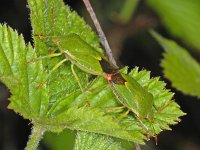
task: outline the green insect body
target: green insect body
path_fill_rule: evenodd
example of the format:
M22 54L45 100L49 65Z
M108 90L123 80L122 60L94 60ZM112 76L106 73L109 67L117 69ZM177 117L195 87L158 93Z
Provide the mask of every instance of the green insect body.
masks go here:
M61 52L65 54L66 58L71 61L71 62L82 70L89 73L94 75L98 75L103 76L103 71L101 66L100 61L103 57L103 56L100 52L96 51L93 47L88 44L77 35L75 34L70 34L66 36L56 37L52 37L51 39L54 44L58 47Z
M147 91L134 79L128 75L126 74L120 73L120 74L123 78L125 80L123 84L119 84L115 83L111 80L110 82L111 84L111 88L113 92L118 100L138 117L138 119L142 120L145 118L151 120L152 118L153 99L153 95Z

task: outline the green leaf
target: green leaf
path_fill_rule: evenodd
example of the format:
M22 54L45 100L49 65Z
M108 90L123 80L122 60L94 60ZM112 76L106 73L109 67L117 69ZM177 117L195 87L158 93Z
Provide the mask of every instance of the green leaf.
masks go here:
M90 27L77 15L77 13L71 11L69 7L64 5L63 0L28 0L29 7L31 12L31 21L33 29L33 35L55 36L64 36L69 34L74 33L78 35L93 47L101 52L103 51L99 49L99 42L97 37L94 32L92 32ZM76 91L79 87L77 82L71 70L71 62L66 62L50 75L48 82L50 102L53 103L60 99L62 99L72 92ZM51 42L48 38L44 39L37 38L39 36L34 36L34 43L37 54L47 56L53 49L53 51L57 50L56 47L51 47ZM43 65L46 66L47 72L51 71L53 67L65 58L64 56L48 59L43 60ZM75 68L76 73L80 80L81 85L86 86L89 81L89 75L79 69Z
M54 88L62 89L62 86L56 86L56 82L52 87L53 80L50 85L48 82L39 88L35 88L48 77L48 72L42 66L41 61L36 61L29 63L31 59L37 58L34 53L34 51L30 46L26 49L22 39L19 38L19 45L17 40L17 35L16 31L12 37L8 40L4 40L4 37L9 38L6 36L1 36L2 38L2 53L1 57L3 61L1 65L2 71L0 73L6 75L2 77L2 79L6 85L9 85L7 80L11 75L12 81L16 78L17 83L20 82L15 87L9 86L12 94L10 107L15 111L19 113L24 117L32 120L34 127L40 127L45 131L52 131L57 132L61 131L65 128L69 128L75 130L85 130L100 133L113 135L113 130L115 136L129 140L141 142L143 138L137 138L144 135L140 135L129 133L125 130L122 130L122 127L118 123L118 121L114 121L111 116L104 116L104 113L97 111L88 109L80 108L76 108L62 109L64 112L58 115L48 115L51 109L54 105L54 98L59 96L56 94L61 95L60 99L68 96L73 91L60 94L53 92L49 92L57 89ZM72 84L76 81L72 80L73 76L65 76L68 72L69 65L64 65L59 68L58 72L62 72L57 75L54 73L50 76L53 76L55 80L55 82L59 81L58 75L62 75L66 78L63 78L62 82L70 79ZM54 58L49 65L50 65L50 68L60 60L58 58ZM77 86L74 87L69 84L65 84L65 90L67 90L68 86L77 90ZM7 41L14 39L17 43L13 45ZM11 50L13 56L17 56L12 60L8 60L14 58L9 56ZM4 51L3 50L7 50L6 54L3 55ZM9 57L3 56L8 54ZM66 108L67 103L63 106ZM85 100L81 100L83 104ZM12 82L9 84L11 85L14 83ZM35 143L31 141L30 139L30 143ZM2 32L7 29L6 27ZM92 113L95 116L91 116ZM12 65L13 68L9 67ZM136 135L136 138L133 136ZM13 32L10 28L11 32ZM57 101L59 99L55 99Z
M140 133L136 131L130 131L123 126L118 125L118 120L114 118L110 115L106 115L101 109L89 107L79 107L81 108L73 107L69 107L71 108L67 109L61 113L54 116L52 113L48 118L36 119L35 119L33 123L37 125L39 124L40 125L46 128L47 130L55 132L61 132L64 128L68 128L72 130L90 131L91 132L103 134L112 136L116 137L130 141L134 141L139 143L143 143L144 136Z
M13 109L22 115L26 118L32 118L38 116L42 116L46 113L48 104L48 96L47 91L45 87L41 87L40 89L36 89L36 86L45 79L45 74L42 67L41 62L37 62L29 64L28 61L30 58L34 56L34 50L29 43L26 47L23 37L18 35L16 31L14 31L10 28L4 25L4 26L0 25L0 60L1 58L0 65L0 79L10 90L12 94L10 98L10 102L9 107Z
M164 49L165 49L164 58L162 61L161 65L164 69L164 73L166 77L167 78L172 82L172 86L176 88L186 94L199 97L200 99L200 87L199 89L200 81L200 66L198 62L188 53L186 49L183 48L174 42L174 41L166 39L161 36L157 33L156 32L152 32L152 34Z
M198 0L149 0L146 2L157 12L164 24L171 33L181 39L186 43L192 46L198 50L200 49L200 42L199 44L200 38L200 28L199 30L200 22L200 1Z
M123 149L120 144L115 141L111 138L107 136L104 136L99 134L84 132L78 132L76 136L76 138L74 150L105 150L121 150Z
M71 33L75 33L78 35L93 47L100 52L103 53L103 51L99 48L100 46L99 41L97 36L85 22L76 12L72 12L68 6L64 5L63 0L28 0L29 7L31 11L31 17L32 27L34 28L33 33L35 35L43 35L58 36L67 35ZM35 38L34 36L35 44L35 48L43 54L45 54L43 49L41 49L41 47L45 47L43 42L36 36ZM47 50L46 53L47 55Z

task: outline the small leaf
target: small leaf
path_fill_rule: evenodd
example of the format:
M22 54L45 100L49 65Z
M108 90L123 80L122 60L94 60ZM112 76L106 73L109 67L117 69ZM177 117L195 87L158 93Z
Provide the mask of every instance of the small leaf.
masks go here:
M164 73L167 78L172 81L172 86L173 86L184 93L189 95L196 96L200 98L200 87L199 89L200 81L200 66L198 62L183 48L177 44L173 41L164 38L155 32L151 32L152 34L164 49L165 49L164 58L162 61L161 65L164 69Z
M18 36L17 32L8 27L4 25L4 26L0 25L0 60L1 58L0 65L0 75L1 73L0 79L10 90L12 94L10 98L10 102L9 107L13 109L22 115L26 118L30 118L44 115L47 110L48 98L47 91L45 87L41 87L41 88L37 90L36 87L39 83L43 81L45 77L45 73L43 71L41 63L39 61L34 63L28 64L29 59L34 56L34 51L30 44L27 47L22 36Z
M200 49L200 42L199 44L200 38L200 28L199 30L200 22L200 1L198 0L148 0L147 3L157 12L164 24L169 30L172 34L183 40L186 43L192 46L198 50Z

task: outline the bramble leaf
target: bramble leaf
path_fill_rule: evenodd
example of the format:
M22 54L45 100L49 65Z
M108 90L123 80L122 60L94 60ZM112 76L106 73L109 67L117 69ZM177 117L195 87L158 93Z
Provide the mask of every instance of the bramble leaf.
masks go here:
M130 141L134 141L136 142L143 143L142 138L143 140L144 136L138 132L132 131L127 130L124 126L120 126L120 124L118 124L118 119L114 118L110 115L108 114L106 115L102 110L98 108L86 107L79 107L81 108L73 107L69 107L71 108L67 109L61 113L56 115L57 116L53 117L53 113L51 117L45 118L39 120L35 120L36 124L40 124L41 125L47 129L54 132L59 132L66 128L73 130L87 131L97 133L108 135L116 137Z
M123 150L123 149L120 144L121 143L118 143L109 137L98 134L83 132L78 132L76 136L76 138L74 150L105 150Z
M146 2L157 12L164 24L172 34L183 40L186 43L192 46L198 50L200 49L200 42L199 44L200 38L200 28L199 30L200 22L200 1L198 0L149 0Z
M26 47L23 37L18 35L17 32L12 30L11 28L4 25L0 25L0 60L1 58L0 65L0 75L1 73L0 79L10 90L12 94L10 101L9 108L11 108L22 115L26 118L33 118L37 116L42 116L46 113L48 105L48 93L45 87L41 87L40 89L36 89L36 87L39 83L43 81L46 75L43 70L41 62L37 62L29 64L27 61L35 55L32 47L29 43Z
M166 39L155 32L151 32L152 34L164 49L165 51L164 55L164 59L162 61L161 65L164 69L164 75L172 82L172 86L173 86L184 93L189 95L196 96L200 98L200 87L199 89L200 81L200 64L188 53L186 49L183 48L174 42L174 41Z

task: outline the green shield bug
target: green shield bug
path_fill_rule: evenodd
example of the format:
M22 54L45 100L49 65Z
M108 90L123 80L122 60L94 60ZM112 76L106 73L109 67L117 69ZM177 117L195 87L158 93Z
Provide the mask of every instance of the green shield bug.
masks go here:
M64 54L67 60L71 61L71 63L75 65L82 70L86 72L94 75L98 75L102 76L103 75L103 71L100 62L104 56L99 52L82 39L81 40L80 36L74 33L71 33L71 34L64 36L47 36L39 35L39 38L43 39L44 38L48 38L58 49L62 54Z
M113 92L121 103L129 109L141 120L145 119L143 118L151 119L152 117L153 98L152 94L147 91L134 79L128 75L123 73L119 73L112 75L111 81L110 79L109 81L110 85L111 83L111 88L113 91Z
M124 106L129 110L125 113L126 116L129 112L129 111L133 112L135 115L137 119L141 124L142 128L147 132L147 136L148 140L150 137L150 133L148 127L143 123L144 119L146 119L150 122L154 121L153 120L153 95L150 93L143 87L133 78L130 75L122 73L120 71L114 74L107 74L110 87L117 100ZM157 143L157 137L155 133L154 136Z
M61 52L61 53L65 54L66 58L82 70L89 73L94 75L98 75L102 76L103 72L102 68L100 64L100 60L104 57L91 46L83 40L76 34L70 34L70 35L62 37L57 37L52 39L53 43L56 44Z

